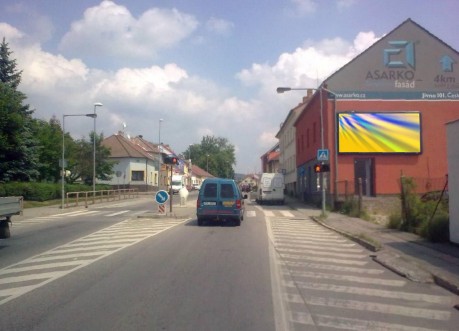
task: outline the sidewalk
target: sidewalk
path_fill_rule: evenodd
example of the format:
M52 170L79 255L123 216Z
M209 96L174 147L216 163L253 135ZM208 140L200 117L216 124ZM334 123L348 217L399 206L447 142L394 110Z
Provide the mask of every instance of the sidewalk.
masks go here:
M305 216L309 216L322 225L350 238L373 252L371 256L379 263L399 274L414 281L423 282L434 282L459 296L459 245L448 243L432 243L414 234L386 228L386 227L360 219L333 212L328 213L326 219L320 219L321 210L305 204L297 199L288 197L286 202L291 208L302 212Z

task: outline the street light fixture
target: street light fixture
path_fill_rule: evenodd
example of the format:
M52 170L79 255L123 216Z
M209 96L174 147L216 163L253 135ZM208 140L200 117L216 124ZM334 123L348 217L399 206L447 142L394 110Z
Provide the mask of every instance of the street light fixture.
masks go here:
M93 116L94 122L93 141L93 205L95 202L95 196L96 192L95 188L96 178L96 117L97 119L96 108L101 106L102 108L103 104L99 102L98 103L94 103L94 112Z
M335 97L335 103L336 101L336 95L321 85L319 88L298 88L282 87L278 87L276 90L277 93L282 93L294 90L319 90L320 96L320 121L321 143L321 149L325 149L324 142L324 129L323 108L322 91L324 90L334 95ZM326 207L326 199L325 184L324 186L325 180L325 176L323 172L321 172L321 180L322 202L322 215L325 215ZM335 158L335 164L337 163L336 156ZM335 153L336 151L336 145L335 147ZM336 183L336 177L335 180Z
M61 163L62 161L61 168L61 209L64 209L64 200L65 190L64 186L65 180L65 117L84 116L94 118L96 117L96 114L71 114L67 115L63 115L62 128L62 158Z

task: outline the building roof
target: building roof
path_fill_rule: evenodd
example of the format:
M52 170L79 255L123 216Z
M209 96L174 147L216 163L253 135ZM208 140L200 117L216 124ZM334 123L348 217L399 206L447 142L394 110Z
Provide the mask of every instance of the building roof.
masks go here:
M198 177L206 177L211 178L216 177L199 167L199 166L192 164L192 171L193 175L194 175Z
M135 158L146 158L154 160L154 157L132 142L127 138L120 134L116 134L111 136L104 139L101 144L109 149L110 149L111 157L115 157L122 158L126 157Z

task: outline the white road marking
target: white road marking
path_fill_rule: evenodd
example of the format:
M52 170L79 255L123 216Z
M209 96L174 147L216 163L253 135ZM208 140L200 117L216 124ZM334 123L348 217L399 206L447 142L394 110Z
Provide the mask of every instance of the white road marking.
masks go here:
M0 305L5 303L46 284L108 256L160 233L189 220L166 219L162 220L140 219L128 219L89 235L42 253L0 270L0 285L4 285L0 291Z

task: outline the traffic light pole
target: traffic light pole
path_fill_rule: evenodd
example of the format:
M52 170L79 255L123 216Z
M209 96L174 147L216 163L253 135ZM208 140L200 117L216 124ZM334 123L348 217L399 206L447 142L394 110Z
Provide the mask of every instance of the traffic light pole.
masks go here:
M170 198L170 213L172 213L172 207L173 203L172 202L173 198L172 183L173 167L172 163L170 166L170 186L169 190Z

